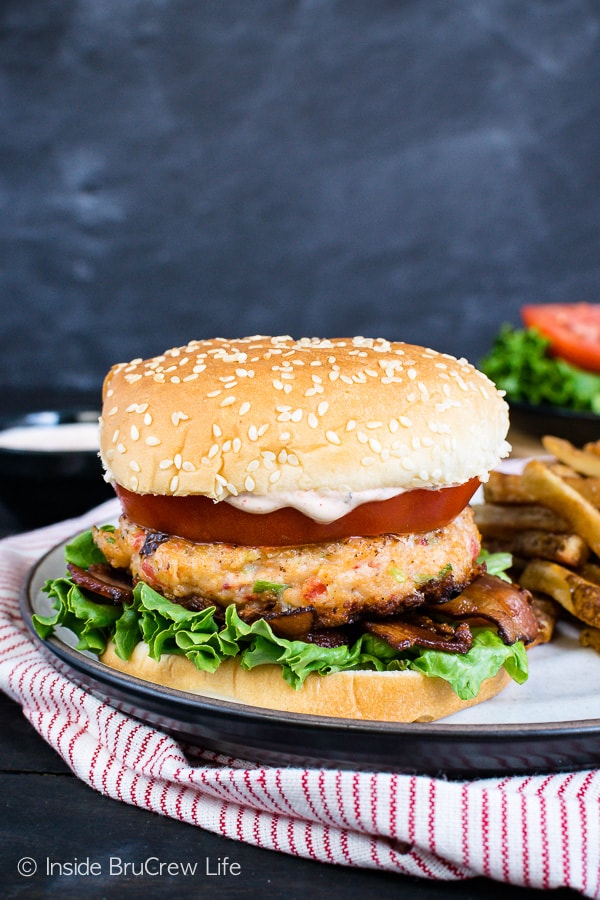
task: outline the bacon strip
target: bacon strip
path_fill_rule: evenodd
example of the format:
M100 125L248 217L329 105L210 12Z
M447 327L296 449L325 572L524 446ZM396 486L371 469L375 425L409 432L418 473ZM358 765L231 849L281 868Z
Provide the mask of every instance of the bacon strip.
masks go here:
M102 602L101 598L115 605L123 603L131 603L133 599L133 592L131 584L126 575L120 578L117 570L107 565L91 565L87 571L73 564L69 563L67 567L73 581L82 588L95 594L99 598L97 602Z
M468 624L462 623L454 629L450 626L437 624L428 619L420 621L404 621L399 619L385 622L364 622L364 629L382 639L396 650L403 651L415 646L424 648L464 654L471 648L473 638Z
M499 635L506 644L512 644L520 640L528 644L538 636L538 621L532 606L530 593L516 585L489 574L483 574L477 578L457 596L436 606L436 611L453 619L482 619L493 623L497 626Z

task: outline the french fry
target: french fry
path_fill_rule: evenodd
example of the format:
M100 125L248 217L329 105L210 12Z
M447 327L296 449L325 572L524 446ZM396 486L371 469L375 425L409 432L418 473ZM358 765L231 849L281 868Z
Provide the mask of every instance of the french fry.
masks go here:
M534 504L508 505L486 503L473 505L473 509L475 521L483 537L502 537L524 531L568 532L572 530L567 519L547 508L542 505Z
M595 562L587 562L578 568L578 574L587 580L599 585L600 585L600 565Z
M556 624L560 614L560 605L555 601L546 595L535 592L532 592L532 604L538 623L538 635L532 646L543 643L547 643L551 641L553 637Z
M487 548L492 552L506 551L517 557L538 558L554 561L569 567L578 568L585 564L589 556L589 548L587 544L578 534L549 532L538 530L524 530L496 539L487 540Z
M522 487L520 474L505 473L496 470L491 472L488 480L483 486L483 495L486 503L515 504L532 503L533 498L524 491Z
M596 554L600 556L600 510L596 509L592 504L566 483L539 460L531 460L525 467L522 475L523 487L535 497L537 501L567 520L570 527L565 529L579 534Z
M580 632L579 639L580 646L593 648L596 652L600 652L600 629L590 627L586 627Z
M584 477L576 476L563 478L566 483L597 508L600 508L600 478L592 477Z
M570 613L587 624L595 628L600 628L600 586L588 581L569 569L552 562L536 559L529 563L519 577L520 585L531 591L544 593L551 597Z
M600 456L597 452L578 449L572 443L567 440L552 436L543 436L542 443L545 449L563 463L569 466L576 471L587 476L600 478Z
M490 473L489 480L483 486L484 502L504 504L531 504L535 499L524 488L520 474L507 473L496 470ZM549 469L596 506L600 507L600 478L583 477L566 465L547 463Z

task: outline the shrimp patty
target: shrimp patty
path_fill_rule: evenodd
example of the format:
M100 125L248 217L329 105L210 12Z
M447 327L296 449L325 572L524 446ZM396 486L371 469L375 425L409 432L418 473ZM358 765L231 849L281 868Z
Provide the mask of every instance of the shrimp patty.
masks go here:
M446 527L422 534L396 535L388 534L377 537L355 537L335 542L288 547L252 547L219 543L197 543L144 529L123 515L115 532L94 529L94 540L113 567L130 570L134 582L143 581L165 597L190 609L200 609L209 605L223 608L233 603L247 622L265 615L309 607L314 611L315 626L333 628L359 621L363 617L392 616L403 610L446 600L458 593L479 573L477 559L481 539L469 507Z

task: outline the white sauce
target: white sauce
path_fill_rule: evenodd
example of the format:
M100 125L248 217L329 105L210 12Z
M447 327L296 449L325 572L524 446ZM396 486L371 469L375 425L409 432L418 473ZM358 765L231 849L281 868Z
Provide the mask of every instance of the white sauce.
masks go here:
M319 523L326 524L341 518L364 503L387 500L404 492L403 488L386 488L361 491L303 491L274 493L269 495L258 495L246 493L228 497L226 502L241 510L255 514L262 514L286 507L292 507Z
M13 450L54 452L59 451L73 452L80 451L97 451L99 447L98 422L75 422L41 426L16 426L0 431L0 448Z

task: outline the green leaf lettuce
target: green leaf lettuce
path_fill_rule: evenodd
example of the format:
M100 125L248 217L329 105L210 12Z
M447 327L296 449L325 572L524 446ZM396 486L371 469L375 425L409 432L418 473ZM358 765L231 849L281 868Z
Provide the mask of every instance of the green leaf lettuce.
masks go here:
M290 640L276 636L267 621L261 619L249 624L240 619L234 604L226 608L224 625L219 625L214 618L215 607L193 611L166 599L143 582L135 585L132 603L125 606L97 603L66 576L46 583L44 589L52 600L54 612L47 616L35 615L32 622L41 638L49 637L57 626L63 626L74 632L78 639L77 648L100 655L112 639L118 657L127 660L140 640L147 644L150 657L157 660L165 653L185 655L199 670L214 672L225 658L238 657L241 666L249 670L264 664L278 664L287 683L298 690L312 672L321 675L359 669L386 671L412 669L431 677L440 677L447 681L462 699L470 699L477 694L482 681L495 675L503 665L514 680L521 684L527 677L527 656L522 642L507 647L493 630L487 629L474 630L473 648L465 655L413 648L405 653L398 652L376 636L364 633L353 644L327 648L298 640ZM85 568L91 561L100 562L87 532L69 545L68 558Z

